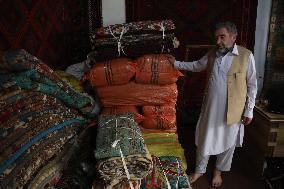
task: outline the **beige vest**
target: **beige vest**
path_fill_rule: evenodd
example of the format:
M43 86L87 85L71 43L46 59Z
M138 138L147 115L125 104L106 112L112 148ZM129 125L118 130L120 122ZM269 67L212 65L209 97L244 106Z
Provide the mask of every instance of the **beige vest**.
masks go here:
M227 76L227 88L228 92L227 103L227 124L230 125L235 123L240 122L243 113L246 100L247 90L246 76L248 64L249 55L251 54L251 51L243 47L239 46L237 46L239 55L236 55L233 59L233 61L230 69ZM212 76L211 72L215 61L216 55L216 49L212 49L208 54L208 65L207 78L208 76L207 82L208 84L208 81ZM206 89L205 96L207 92L207 86Z

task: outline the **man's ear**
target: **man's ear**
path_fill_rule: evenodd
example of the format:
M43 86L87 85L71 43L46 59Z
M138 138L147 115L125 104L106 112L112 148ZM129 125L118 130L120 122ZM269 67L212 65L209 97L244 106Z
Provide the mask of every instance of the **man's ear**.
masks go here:
M236 34L232 34L231 32L231 36L234 41L236 40L237 36Z

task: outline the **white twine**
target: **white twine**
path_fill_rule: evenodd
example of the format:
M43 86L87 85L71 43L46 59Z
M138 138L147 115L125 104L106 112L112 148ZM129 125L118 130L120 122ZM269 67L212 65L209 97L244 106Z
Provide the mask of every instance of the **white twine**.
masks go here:
M178 189L178 185L180 177L178 172L178 176L177 174L178 178L177 179L176 188ZM178 168L181 168L181 166L177 158L176 159L178 166Z
M121 52L121 50L123 54L127 56L127 55L124 51L123 47L121 43L121 41L123 34L127 32L127 28L123 26L122 29L121 34L120 32L120 36L119 38L115 36L111 29L110 25L108 28L112 36L117 40L118 50L118 56L120 56Z
M157 158L159 162L159 164L163 173L164 178L165 177L168 189L171 189L171 187L165 172L164 171L164 170L161 163L159 158L157 156Z
M109 120L104 123L104 125L103 123L101 127L105 129L110 129L114 128L112 126L108 126L109 123L115 120L116 122L116 126L117 124L117 118L112 118L114 119L107 119ZM132 128L126 127L122 126L124 127L119 127L121 128L130 130L134 133L136 133L139 137L140 140L141 138L144 142L144 139L141 134L140 132L139 134L139 130L135 130ZM134 122L136 121L132 118L131 118L124 116L120 116L119 119L124 119L128 120L132 122ZM117 132L116 134L116 139L117 137Z
M143 179L139 180L138 184L138 188L140 189L141 187L141 180Z
M163 22L161 22L160 26L162 30L163 33L162 34L163 40L165 37L165 28L163 24Z
M114 148L119 147L120 156L122 159L123 166L131 189L135 189L135 186L134 188L133 184L130 179L130 175L128 169L126 165L125 158L120 146L119 143L121 140L122 139L126 138L125 137L118 139L117 134L119 132L116 132L115 135L116 140L111 144L111 147ZM103 124L103 128L106 129L110 129L114 128L110 126L104 126L110 122L115 120L115 127L117 130L118 124L118 118L109 119L109 120ZM138 131L131 128L125 127L119 127L120 130L122 128L127 129L132 131L132 132L137 134L140 140L141 138L144 142L144 140L142 136ZM132 118L131 118L124 116L120 116L119 119L126 119L130 121L134 122L136 121ZM141 179L139 184L138 182L138 188L140 189L141 181ZM132 140L134 138L129 138L131 137L127 138L126 139Z
M120 154L122 161L125 172L127 178L131 189L134 189L134 187L130 179L130 175L128 169L126 165L125 158L122 151L120 145L119 147L118 143L119 145L120 139L116 140L112 143L111 147L112 145L112 148L114 148L118 145ZM127 139L131 139L133 138L129 138Z
M165 173L159 158L157 158L161 167L163 174L166 180L168 189L171 189L171 187L166 175L166 173ZM177 176L176 189L178 189L178 185L180 178L179 174L181 173L177 172ZM177 164L178 164L178 168L182 169L182 168L177 158L175 156L176 160ZM190 186L190 182L189 184L188 180L186 180L188 185L189 186Z
M182 170L182 167L177 158L176 156L176 160L179 168ZM178 188L179 179L180 179L179 173L178 172L178 177L176 185L176 188ZM186 181L189 187L191 184L189 182L189 181L190 180L186 179ZM184 172L184 176L187 178L187 176L186 176Z
M114 148L118 145L120 154L122 161L125 172L127 178L131 189L134 189L134 187L130 179L130 175L128 169L126 165L125 158L121 149L120 144L119 146L120 139L118 139L114 141L111 146L113 147L111 148ZM115 125L117 129L117 118L116 120L116 125ZM133 138L127 138L130 140ZM116 136L117 138L117 135Z
M162 37L164 41L165 35L165 28L163 24L163 22L161 22L160 26L162 30ZM165 52L164 51L164 45L163 43L161 53Z

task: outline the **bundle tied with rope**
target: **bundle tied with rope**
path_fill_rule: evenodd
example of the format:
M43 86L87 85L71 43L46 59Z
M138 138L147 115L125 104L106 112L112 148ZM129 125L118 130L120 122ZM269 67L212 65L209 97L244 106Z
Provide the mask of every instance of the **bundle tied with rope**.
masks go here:
M173 53L174 49L178 47L178 42L174 34L175 26L172 20L159 20L157 21L143 21L112 25L105 27L98 28L95 33L91 37L91 43L93 51L94 52L96 61L104 61L108 59L113 59L119 57L123 57L136 58L148 54L153 53L157 54L166 53Z
M129 182L130 187L133 188L132 181L139 181L146 177L151 171L153 166L152 163L151 155L150 155L142 137L141 132L137 124L134 120L133 114L127 113L126 114L103 116L99 116L98 131L96 142L95 157L98 160L97 167L102 179L106 182L107 188L111 188L115 185L122 182Z

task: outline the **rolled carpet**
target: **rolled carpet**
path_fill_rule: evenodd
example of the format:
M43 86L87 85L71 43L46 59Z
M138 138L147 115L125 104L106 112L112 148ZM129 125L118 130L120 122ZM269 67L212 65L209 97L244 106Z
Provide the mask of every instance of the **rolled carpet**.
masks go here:
M147 176L151 172L152 168L152 160L147 148L146 147L139 128L136 122L134 121L133 114L119 114L121 115L99 116L98 131L96 143L95 156L98 161L97 168L101 176L104 180L106 182L107 188L111 188L118 183L125 181L131 181L140 180Z

